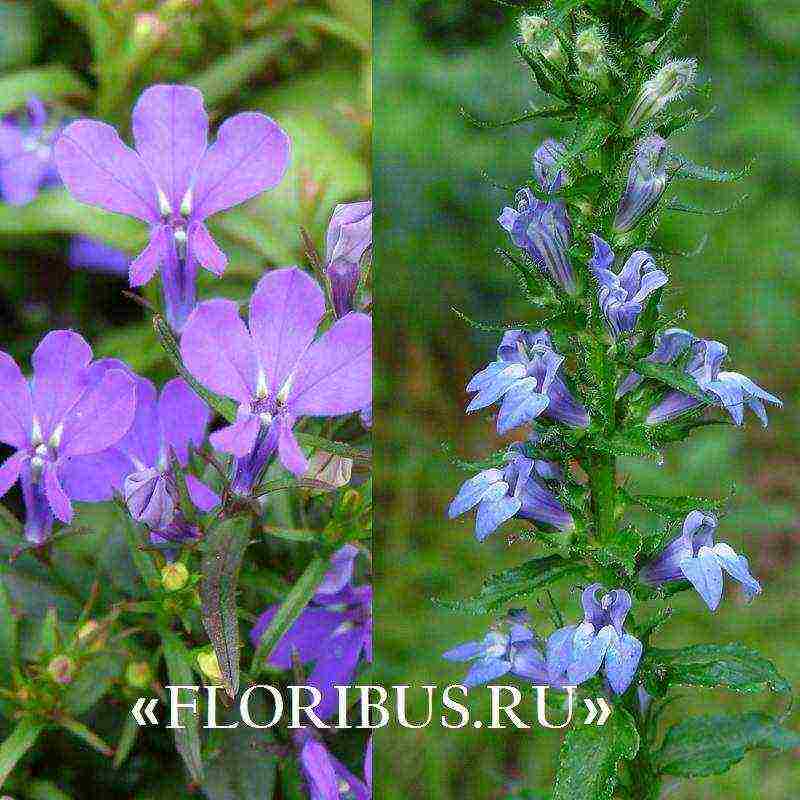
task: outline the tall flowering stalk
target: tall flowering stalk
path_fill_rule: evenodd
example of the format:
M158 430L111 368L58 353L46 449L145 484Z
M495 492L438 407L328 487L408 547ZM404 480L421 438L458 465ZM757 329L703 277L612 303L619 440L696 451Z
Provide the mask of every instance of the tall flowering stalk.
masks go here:
M671 614L666 597L693 588L711 613L721 608L725 579L739 584L748 602L763 591L745 556L717 538L719 502L690 496L642 496L620 475L618 456L662 457L661 450L711 422L742 425L748 408L767 426L766 403L781 407L781 400L740 373L722 369L729 350L722 343L671 327L661 305L669 283L677 280L654 246L659 212L682 207L666 199L669 184L687 177L721 182L738 177L694 164L674 151L673 135L698 119L697 111L687 108L698 67L696 60L673 58L681 3L650 0L555 2L521 18L518 51L550 103L500 125L550 117L562 122L561 137L544 141L532 154L532 172L500 211L497 223L510 237L498 254L517 273L525 296L537 310L526 327L503 327L496 358L467 382L468 412L496 413L496 431L518 437L503 456L474 465L478 473L463 484L448 509L451 519L474 509L476 540L528 524L531 538L553 551L493 577L478 597L444 604L456 610L496 615L511 601L541 593L558 583L581 596L582 616L569 622L554 604L552 627L521 609L509 609L480 641L458 645L443 654L447 660L472 662L464 683L471 687L507 676L557 691L571 685L590 695L606 694L614 712L602 729L577 723L565 737L552 796L556 800L623 798L641 800L657 799L665 775L688 777L722 773L753 747L795 747L798 739L767 716L691 717L663 733L658 722L672 686L718 686L739 692L790 690L771 663L743 644L693 644L673 650L654 647L654 635ZM661 517L661 523L641 531L628 522L629 511L637 507Z

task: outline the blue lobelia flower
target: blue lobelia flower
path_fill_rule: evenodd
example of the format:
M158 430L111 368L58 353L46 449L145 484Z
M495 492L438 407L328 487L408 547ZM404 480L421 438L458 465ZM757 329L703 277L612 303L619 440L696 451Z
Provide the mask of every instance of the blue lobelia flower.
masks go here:
M521 615L516 618L510 618L507 623L488 632L482 640L464 643L444 653L442 658L457 662L472 661L467 675L461 683L470 688L492 681L507 674L529 681L535 685L563 686L562 682L551 680L540 641L533 630L529 627L527 615Z
M634 159L629 171L626 187L620 200L614 221L614 229L622 234L632 230L660 199L666 189L669 180L666 166L667 160L667 142L659 136L653 135L640 140L635 147Z
M448 509L448 515L451 520L477 506L475 533L477 539L482 542L502 524L514 517L549 524L563 531L570 531L574 526L574 521L550 489L546 488L544 480L561 480L560 466L553 462L531 459L522 454L519 444L509 447L508 464L502 469L489 469L481 472L463 484Z
M640 641L623 630L624 623L632 604L631 594L622 589L613 590L597 598L598 591L604 587L595 582L583 591L581 600L584 612L584 620L581 624L567 626L556 631L549 637L547 644L547 665L551 679L566 673L568 684L580 684L594 676L602 669L613 691L618 694L623 694L631 683L638 666L642 651L642 645Z
M586 409L574 398L558 372L565 358L554 350L548 333L545 329L534 333L518 330L505 332L497 351L497 358L471 379L466 388L468 392L476 393L467 407L467 413L486 407L503 398L497 421L498 433L503 434L544 414L553 419L575 427L588 427L589 419Z
M656 345L652 353L646 357L646 361L659 364L669 364L674 362L689 349L696 340L695 336L688 331L678 328L669 328L659 333L656 338ZM619 385L616 394L617 400L636 388L644 381L644 377L635 372L630 372Z
M612 334L616 337L634 330L640 315L644 309L647 299L657 290L667 284L668 278L665 272L657 268L651 256L643 250L636 251L627 260L619 274L612 271L615 255L609 245L599 236L592 234L591 238L594 246L594 255L589 264L599 284L598 298L601 310Z
M372 739L370 738L366 747L364 770L365 777L363 781L351 773L328 749L315 731L309 728L301 728L292 732L292 738L297 751L302 774L310 800L369 800L372 796Z
M361 262L364 256L372 247L372 200L368 201L337 205L330 220L326 235L326 263L325 272L330 283L331 293L335 313L338 319L353 310L356 291L361 278Z
M724 344L713 340L695 339L691 345L691 354L685 369L686 374L693 378L706 395L705 400L674 390L668 392L650 411L646 419L647 424L656 424L668 421L708 403L724 408L737 426L743 423L745 405L754 411L765 427L769 424L764 401L783 407L782 401L760 387L747 377L739 373L719 370L728 352Z
M762 591L759 583L750 573L747 558L736 553L726 542L714 543L714 534L718 523L716 516L695 510L685 518L682 534L668 543L659 556L642 568L639 574L644 583L655 586L660 586L667 582L686 579L690 582L701 596L711 611L715 611L719 604L723 593L723 570L743 586L747 598L751 599Z

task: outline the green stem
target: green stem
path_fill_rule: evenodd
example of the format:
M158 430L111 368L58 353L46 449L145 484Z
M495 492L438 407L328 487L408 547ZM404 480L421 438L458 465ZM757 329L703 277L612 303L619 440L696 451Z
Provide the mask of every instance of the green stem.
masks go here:
M609 540L616 531L615 509L616 499L616 465L614 455L602 454L595 457L591 466L590 481L593 509L595 518L597 538L600 542Z

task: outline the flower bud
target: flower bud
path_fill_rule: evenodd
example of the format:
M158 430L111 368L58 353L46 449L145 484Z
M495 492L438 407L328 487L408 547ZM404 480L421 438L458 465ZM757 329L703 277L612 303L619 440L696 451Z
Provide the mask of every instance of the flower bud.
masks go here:
M605 56L606 39L599 27L593 26L580 31L575 40L575 50L580 69L591 77L598 77L605 71Z
M164 475L158 469L149 468L127 476L125 480L123 490L126 503L133 519L144 524L153 529L160 530L167 527L172 521L175 509L175 502Z
M361 274L361 262L365 254L372 247L372 201L337 205L331 218L326 235L326 272L331 285L332 297L336 316L341 317L353 309L353 303Z
M150 666L146 661L137 661L128 663L125 674L126 682L131 686L138 689L144 689L150 686L153 676Z
M222 674L215 651L205 651L197 655L197 662L200 669L206 677L214 681L222 681Z
M353 460L349 458L335 455L321 450L315 452L309 460L309 465L304 477L323 484L325 488L320 487L318 491L334 491L349 484L352 474Z
M95 620L89 620L81 626L77 633L78 644L83 645L88 644L89 651L94 652L101 650L105 642L106 635L102 633L100 624Z
M620 199L614 222L615 231L625 233L633 229L661 198L667 186L668 178L666 167L667 153L667 143L662 137L655 135L640 140L636 145L634 160L630 168L625 191Z
M553 37L552 40L540 49L540 55L553 65L562 65L566 61L566 57L563 51L560 41L557 37Z
M53 658L48 665L47 672L53 681L61 685L67 685L73 682L75 671L75 664L73 660L65 655L60 655Z
M697 69L697 62L694 58L668 62L650 79L644 83L636 99L633 104L626 120L625 127L629 132L636 130L642 123L650 119L662 111L665 107L678 98L693 84Z
M518 19L518 24L522 41L526 46L530 47L534 45L543 32L548 28L549 24L548 20L543 16L528 14L524 14Z
M187 567L181 561L176 561L163 566L161 573L161 580L163 588L170 592L178 591L184 588L188 582L189 574Z

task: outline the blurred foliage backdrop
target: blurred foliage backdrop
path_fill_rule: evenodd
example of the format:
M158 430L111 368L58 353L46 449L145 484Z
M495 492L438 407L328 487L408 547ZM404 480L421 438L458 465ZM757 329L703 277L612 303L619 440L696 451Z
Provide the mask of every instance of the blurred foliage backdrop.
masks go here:
M501 446L484 418L463 416L465 381L493 355L497 336L469 329L450 310L453 305L477 320L519 319L530 307L515 297L516 281L491 255L506 236L494 220L511 196L480 176L484 169L496 183L517 186L529 177L531 152L546 135L558 135L557 125L533 124L498 130L477 130L458 114L461 105L484 119L505 119L539 100L512 46L516 13L489 0L418 0L379 4L375 22L376 71L375 186L379 224L376 241L379 329L377 404L379 537L376 543L378 668L385 682L446 685L462 678L463 668L440 660L441 651L485 632L486 618L451 615L433 606L431 597L466 597L478 589L484 576L531 556L531 544L508 545L501 534L479 546L472 537L472 521L447 522L445 508L466 475L451 464L440 445L448 440L458 455L478 459ZM692 0L684 18L685 52L701 59L701 81L712 80L717 115L682 138L677 148L697 162L733 169L756 158L752 173L740 184L718 187L681 184L680 197L703 207L723 208L747 191L748 201L723 217L667 213L662 235L664 249L692 251L707 234L707 249L698 257L668 259L675 307L687 310L682 326L729 344L732 368L752 376L787 402L765 431L752 421L743 432L722 428L697 434L681 452L667 450L665 466L641 462L625 464L639 489L724 496L734 480L738 489L720 526L720 537L747 552L766 592L749 608L734 590L717 616L709 614L694 595L681 598L660 642L742 641L762 651L800 687L800 498L797 491L800 438L797 343L800 338L800 149L797 63L800 56L800 13L794 0ZM443 731L435 724L425 730L384 729L377 740L383 800L417 797L466 800L546 797L526 790L551 785L559 734L545 731ZM787 800L800 787L800 753L776 758L764 753L750 756L727 775L675 786L670 799ZM675 705L668 722L683 712L780 708L780 700L707 693L697 709ZM479 716L483 692L470 701Z
M371 76L371 2L359 0L0 0L0 115L23 108L31 95L39 96L57 118L94 117L112 123L129 142L130 109L141 91L151 83L184 82L202 89L213 126L232 113L247 109L261 110L278 120L292 136L293 156L290 170L277 190L217 218L214 235L231 258L224 280L202 276L199 297L223 295L244 299L267 267L302 263L298 225L304 225L322 248L325 225L335 204L370 196ZM127 278L70 269L67 256L71 235L84 233L131 254L139 251L147 236L143 225L75 203L61 188L49 188L23 208L0 203L0 346L25 366L42 333L54 328L75 328L92 343L96 357L115 356L126 360L134 370L160 383L173 373L141 307L121 294ZM107 761L75 740L54 734L43 737L4 789L16 798L187 797L185 773L166 731L143 732L136 750L120 770L113 771ZM23 615L41 616L50 601L37 587L38 564L28 555L9 566L8 554L20 542L3 531L0 537L0 576L14 584L14 599ZM116 558L109 541L80 536L62 547L85 573L107 575ZM116 731L121 710L100 708L87 723L101 731ZM56 597L63 620L77 613L74 600ZM16 489L3 501L19 514L21 503ZM265 607L274 598L252 586ZM0 740L8 735L7 721L0 721Z

